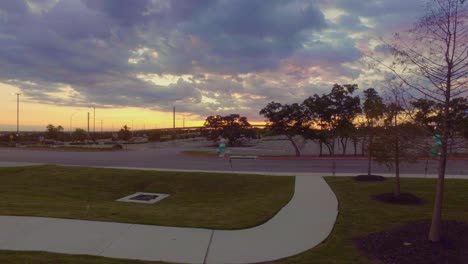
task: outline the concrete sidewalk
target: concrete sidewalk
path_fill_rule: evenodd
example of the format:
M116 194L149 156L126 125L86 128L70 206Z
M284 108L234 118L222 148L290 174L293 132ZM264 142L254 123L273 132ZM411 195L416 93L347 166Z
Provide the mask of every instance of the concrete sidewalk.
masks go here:
M74 254L84 254L128 259L157 260L181 263L248 263L269 261L294 255L309 249L321 243L330 233L336 220L338 203L334 194L323 179L324 173L288 173L232 171L200 171L199 172L244 173L284 176L289 175L296 175L295 192L292 200L271 219L262 225L250 229L230 231L129 224L33 217L0 216L0 249L17 250L36 250ZM172 171L195 171L191 170L123 167L106 167L109 168ZM40 164L0 162L0 167L40 165ZM401 177L434 178L438 175L402 174ZM446 175L447 178L468 179L468 175ZM360 173L340 173L336 176L354 176ZM391 178L394 174L379 174Z
M250 229L229 231L130 224L34 217L0 216L0 233L3 237L0 241L0 249L44 251L73 254L85 254L118 258L187 263L248 263L269 261L294 255L309 249L321 243L330 233L336 220L338 203L336 197L322 177L296 176L295 191L293 199L271 219L262 225Z

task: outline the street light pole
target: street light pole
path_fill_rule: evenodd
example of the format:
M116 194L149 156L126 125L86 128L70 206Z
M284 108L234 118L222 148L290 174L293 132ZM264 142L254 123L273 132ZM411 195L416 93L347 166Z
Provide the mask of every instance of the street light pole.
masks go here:
M18 138L19 136L19 96L22 94L18 93L15 93L17 97L17 132L16 134Z
M173 128L175 132L176 122L175 124L175 120L176 110L174 105L173 108Z
M70 130L69 128L70 134L71 134L73 130L72 123L72 119L75 114L79 112L75 112L71 114L70 119Z

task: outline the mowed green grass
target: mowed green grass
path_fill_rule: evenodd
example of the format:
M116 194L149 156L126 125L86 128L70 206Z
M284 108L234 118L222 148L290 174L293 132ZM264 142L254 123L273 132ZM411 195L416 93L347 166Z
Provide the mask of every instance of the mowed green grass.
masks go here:
M33 216L64 218L172 226L218 229L241 229L259 225L274 216L291 198L294 192L294 178L253 175L175 172L137 171L129 170L55 166L38 166L34 167L0 168L0 215ZM144 204L121 202L115 200L136 192L149 192L170 194L171 196L155 204Z
M5 264L168 264L164 262L151 262L134 260L118 259L109 258L83 255L76 255L60 254L44 252L34 252L12 251L0 251L0 263Z
M403 178L401 184L403 192L409 192L416 195L424 200L424 204L420 206L398 205L384 204L372 199L372 195L393 191L394 182L393 178L383 182L355 182L349 177L326 177L326 181L332 188L339 200L339 214L334 228L328 239L315 248L298 255L270 263L281 264L306 264L310 263L325 264L369 264L374 263L361 254L354 243L354 239L372 233L391 229L412 221L431 219L436 183L436 179L413 179ZM445 220L456 220L468 223L468 180L447 179L445 189L443 216Z
M394 180L376 183L354 182L350 177L326 177L326 181L332 188L339 200L340 212L335 227L326 241L314 248L298 255L269 263L282 264L369 264L374 263L361 254L354 244L354 239L370 233L381 231L395 227L411 221L430 219L432 210L433 197L436 183L435 179L402 179L402 187L404 192L410 192L424 199L424 205L420 206L388 205L372 200L371 195L393 191ZM155 264L161 262L145 262L86 256L68 255L39 252L0 251L0 263L14 264L27 263L38 263L93 264L98 263L121 264L135 264L150 263ZM444 206L444 218L448 220L455 220L468 222L468 180L460 180L448 179L446 183Z
M109 148L104 148L98 147L94 148L90 147L72 146L27 146L25 147L20 148L23 149L28 150L49 151L60 151L81 152L94 152L113 151L120 151L123 149Z

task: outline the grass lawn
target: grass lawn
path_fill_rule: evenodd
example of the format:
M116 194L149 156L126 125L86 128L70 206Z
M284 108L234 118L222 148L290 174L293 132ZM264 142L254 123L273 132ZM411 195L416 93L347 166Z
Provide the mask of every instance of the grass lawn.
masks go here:
M121 149L114 148L108 147L104 148L100 147L91 147L71 146L24 146L26 147L21 147L21 149L29 150L52 151L63 151L84 152L93 152L112 151L121 151Z
M468 153L454 153L450 155L449 156L449 157L458 158L468 158Z
M413 193L424 200L424 204L420 206L397 205L383 204L372 199L371 195L387 192L392 192L394 182L393 178L383 182L355 182L349 177L326 177L327 182L338 197L340 212L334 230L326 241L317 247L296 256L273 262L277 264L310 263L335 263L340 264L345 263L368 264L375 263L362 256L355 245L353 239L368 234L393 228L408 222L419 220L427 220L431 218L433 201L436 183L436 179L402 179L402 191ZM468 222L468 180L448 179L446 183L444 202L444 220L455 220Z
M340 212L335 227L330 236L326 241L317 247L298 255L270 263L281 264L313 264L317 263L338 264L359 263L368 264L374 263L361 255L352 239L371 233L393 228L408 222L417 220L430 219L432 210L433 195L435 188L435 179L402 179L402 187L404 192L409 191L425 200L424 204L420 206L388 205L372 200L371 195L392 191L394 181L391 179L384 182L354 182L350 177L327 177L326 180L336 194L339 200ZM0 263L80 263L89 264L100 263L121 264L144 263L159 263L157 262L143 262L105 258L64 255L58 254L31 252L18 252L0 251ZM468 222L468 180L457 180L451 179L446 181L446 190L444 204L444 219L449 220L456 220Z
M150 262L133 260L115 259L111 258L90 256L82 255L77 255L59 254L44 252L34 252L12 251L0 251L0 263L5 264L163 264L165 262Z
M241 229L256 226L268 220L290 201L294 191L294 177L289 177L204 173L137 171L130 170L51 166L39 166L35 167L0 168L0 215L36 216L147 224L218 229ZM156 204L144 204L117 202L115 200L139 191L144 192L167 193L169 197Z

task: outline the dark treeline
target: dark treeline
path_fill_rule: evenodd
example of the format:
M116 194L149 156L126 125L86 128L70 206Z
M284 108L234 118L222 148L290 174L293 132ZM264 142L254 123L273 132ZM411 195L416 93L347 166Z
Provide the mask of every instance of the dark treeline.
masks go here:
M297 156L301 155L300 150L295 141L298 136L314 141L327 149L328 155L335 156L336 144L340 144L341 154L345 155L349 141L353 143L356 156L358 142L365 147L365 151L370 157L378 154L391 153L396 150L384 149L393 145L379 144L384 141L388 142L390 136L398 134L399 140L409 137L404 133L411 133L414 144L410 144L415 148L422 148L422 144L418 145L416 138L426 139L440 133L443 126L443 105L428 99L403 100L402 95L397 95L393 98L385 99L373 88L369 88L363 91L363 99L356 95L358 87L355 83L343 85L335 84L329 93L321 95L315 94L305 99L302 103L284 104L277 102L271 102L261 110L260 114L266 118L267 128L276 134L286 136L294 148ZM468 138L468 99L461 97L451 99L450 127L451 151L457 148L456 138ZM324 154L321 149L320 154Z

